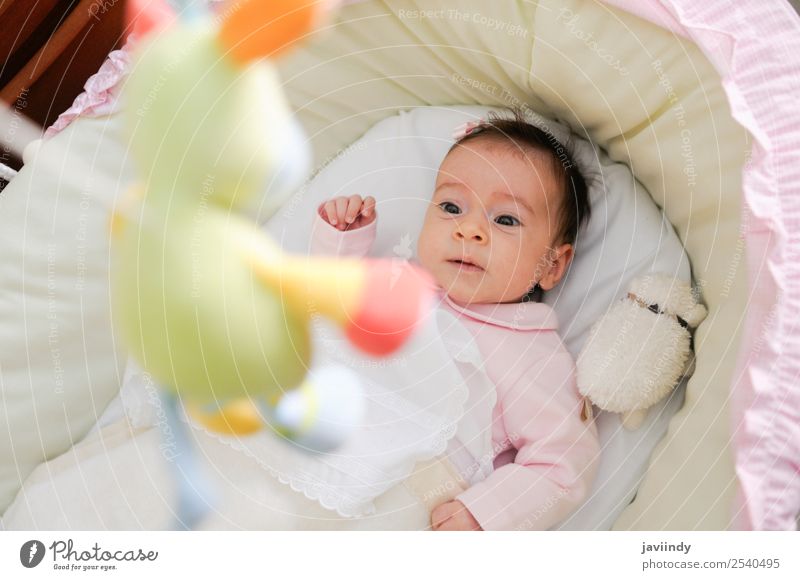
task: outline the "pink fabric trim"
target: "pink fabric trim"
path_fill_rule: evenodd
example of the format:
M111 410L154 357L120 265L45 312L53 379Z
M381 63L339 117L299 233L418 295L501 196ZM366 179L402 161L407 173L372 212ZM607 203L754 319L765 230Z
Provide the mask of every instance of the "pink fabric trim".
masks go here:
M555 311L543 303L530 302L526 304L472 304L467 306L456 303L445 294L443 299L454 311L482 322L508 329L521 331L544 330L558 330L558 321Z
M652 9L643 9L641 0L605 0L609 3L662 25L653 15L667 12L701 48L719 71L735 119L754 136L751 158L744 168L742 222L747 242L746 250L749 282L749 298L746 323L731 392L731 428L735 446L735 466L740 486L733 513L733 527L739 529L794 530L800 505L800 373L800 199L800 107L796 107L800 85L800 19L787 3L675 0L652 3Z
M119 108L116 90L120 80L126 75L130 65L130 54L133 41L129 39L123 48L110 53L97 72L88 79L84 86L85 91L77 97L70 108L60 114L56 121L46 130L44 138L48 139L60 132L80 116L93 117L108 115L116 112Z

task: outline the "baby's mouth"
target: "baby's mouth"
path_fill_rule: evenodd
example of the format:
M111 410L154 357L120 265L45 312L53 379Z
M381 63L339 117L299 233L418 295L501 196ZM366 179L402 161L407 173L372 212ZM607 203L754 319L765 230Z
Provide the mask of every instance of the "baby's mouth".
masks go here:
M473 272L482 271L485 269L480 266L468 260L456 259L450 259L452 260L447 260L447 262L456 266L462 271Z

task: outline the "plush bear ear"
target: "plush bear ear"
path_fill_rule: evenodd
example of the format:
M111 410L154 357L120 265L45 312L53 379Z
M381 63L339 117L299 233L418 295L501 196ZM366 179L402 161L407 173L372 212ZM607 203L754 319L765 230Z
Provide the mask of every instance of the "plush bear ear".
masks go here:
M684 318L691 328L696 328L705 318L707 314L707 310L704 305L700 304L696 304L686 313L686 317Z

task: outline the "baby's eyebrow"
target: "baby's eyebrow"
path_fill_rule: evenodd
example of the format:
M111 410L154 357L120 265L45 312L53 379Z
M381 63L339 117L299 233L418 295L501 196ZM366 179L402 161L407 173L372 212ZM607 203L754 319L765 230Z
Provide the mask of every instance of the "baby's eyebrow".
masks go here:
M525 199L507 192L502 191L500 192L495 192L493 195L496 197L500 197L504 198L509 199L530 212L530 213L535 215L536 213L533 209Z
M440 184L436 187L434 192L436 192L440 190L441 189L449 187L456 188L460 187L462 185L461 184L454 182L445 182Z

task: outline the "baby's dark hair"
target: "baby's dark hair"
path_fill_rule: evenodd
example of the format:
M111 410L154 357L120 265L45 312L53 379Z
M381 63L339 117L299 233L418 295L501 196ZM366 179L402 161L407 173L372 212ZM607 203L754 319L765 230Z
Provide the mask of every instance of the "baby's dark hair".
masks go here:
M562 202L554 238L555 243L575 243L580 226L589 219L591 211L586 180L574 162L570 141L561 144L545 126L538 127L527 120L523 112L518 109L513 109L513 118L492 113L452 146L454 148L462 144L476 139L493 138L507 143L519 149L528 148L548 155L552 163L553 174L562 193Z

